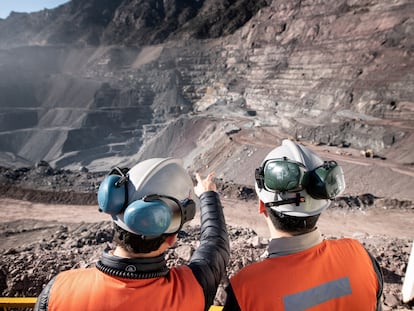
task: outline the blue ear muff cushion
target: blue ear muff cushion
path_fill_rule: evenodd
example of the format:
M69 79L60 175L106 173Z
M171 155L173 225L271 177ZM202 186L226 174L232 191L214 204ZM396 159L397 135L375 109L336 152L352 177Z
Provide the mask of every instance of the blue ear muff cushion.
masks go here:
M160 200L149 201L138 200L129 204L124 213L124 222L132 231L145 236L158 236L166 232L171 222L172 215L170 209L166 203Z
M115 186L115 183L122 177L118 175L108 175L103 181L100 185L98 192L98 202L100 210L111 215L115 215L119 214L122 210L124 206L125 200L125 190L124 185L120 186Z

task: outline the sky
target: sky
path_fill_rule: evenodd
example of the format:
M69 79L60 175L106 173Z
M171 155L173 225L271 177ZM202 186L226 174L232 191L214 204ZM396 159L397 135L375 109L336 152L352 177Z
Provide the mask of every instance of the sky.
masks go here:
M50 9L58 6L64 3L69 2L69 0L0 0L0 18L7 18L11 11L20 12L26 12L28 13L33 12L40 11L46 8Z

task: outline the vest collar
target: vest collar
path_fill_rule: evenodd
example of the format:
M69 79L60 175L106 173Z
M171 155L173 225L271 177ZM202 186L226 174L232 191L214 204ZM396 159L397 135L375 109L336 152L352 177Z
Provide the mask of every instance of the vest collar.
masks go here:
M271 240L268 247L268 258L271 258L293 254L310 248L318 244L323 241L323 237L318 229L315 229L314 231L304 234L296 236L276 238Z
M158 277L167 275L169 271L163 254L159 256L150 258L125 258L116 256L105 250L100 259L96 264L96 267L101 271L107 274L119 277L134 279L142 279Z

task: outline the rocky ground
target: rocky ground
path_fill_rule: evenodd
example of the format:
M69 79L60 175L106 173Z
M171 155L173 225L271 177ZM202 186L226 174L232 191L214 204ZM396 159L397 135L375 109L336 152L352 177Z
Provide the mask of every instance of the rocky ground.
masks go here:
M96 211L96 189L104 173L75 172L51 169L46 163L39 163L36 168L18 169L1 169L0 214L0 234L2 241L0 263L0 290L2 296L37 296L45 283L60 271L81 267L93 266L103 249L111 246L112 229L110 221ZM326 238L339 238L343 236L351 235L361 241L374 255L380 263L384 273L385 285L383 298L384 310L414 310L414 303L404 304L401 300L401 288L411 247L412 240L410 229L406 228L399 232L398 227L404 226L404 220L409 221L413 219L413 205L388 201L375 201L374 197L362 196L357 198L340 198L327 212L327 218L321 220L322 231L326 233ZM254 216L255 194L251 188L217 180L225 211L231 242L231 259L227 270L230 276L247 264L260 260L267 247L266 230ZM181 233L178 243L166 254L169 265L186 263L197 246L199 235L199 226L195 221ZM383 233L372 231L363 223L367 221L362 215L370 214L379 216L376 221L390 224L386 228L382 227ZM349 233L338 228L339 219L352 219L356 227L366 227L356 231L348 226ZM216 304L223 304L223 292L221 287L216 298ZM256 224L243 223L247 217ZM394 224L390 218L401 224ZM395 213L391 217L389 211ZM54 188L50 192L52 183Z

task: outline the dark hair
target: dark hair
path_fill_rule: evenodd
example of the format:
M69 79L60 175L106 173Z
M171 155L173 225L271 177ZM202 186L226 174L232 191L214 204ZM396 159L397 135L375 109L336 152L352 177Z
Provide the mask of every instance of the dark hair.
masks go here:
M153 238L150 238L135 234L124 229L119 226L115 223L113 223L114 227L114 233L113 242L117 245L122 247L126 250L131 253L150 253L150 252L158 249L168 236L168 234L164 234Z
M313 231L315 227L320 214L304 217L290 216L274 210L267 206L266 205L266 210L272 222L276 229L295 235L307 233Z

